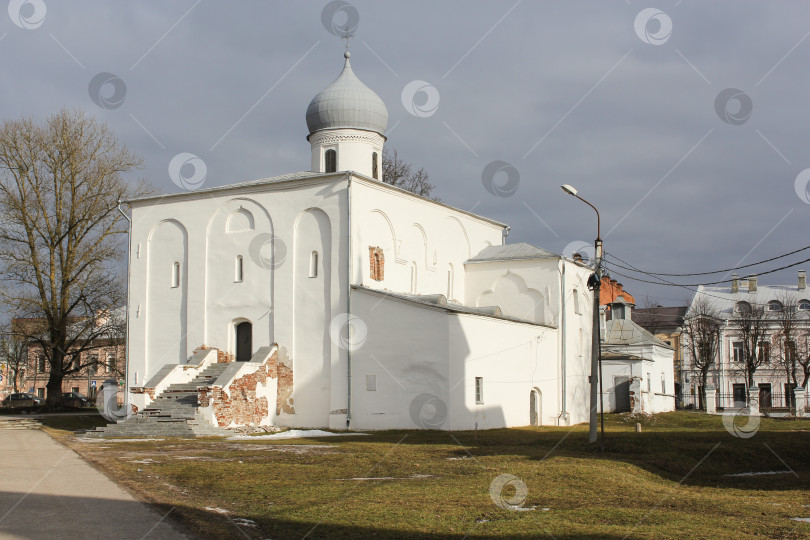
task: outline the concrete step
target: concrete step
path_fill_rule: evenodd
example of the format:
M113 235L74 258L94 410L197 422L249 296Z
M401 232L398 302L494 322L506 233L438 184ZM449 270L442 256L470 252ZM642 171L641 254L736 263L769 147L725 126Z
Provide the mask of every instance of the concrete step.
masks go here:
M85 433L91 437L193 437L224 436L228 434L223 428L214 427L197 416L197 387L208 385L221 375L229 364L212 364L188 383L170 385L145 408L126 421L118 424L114 424Z

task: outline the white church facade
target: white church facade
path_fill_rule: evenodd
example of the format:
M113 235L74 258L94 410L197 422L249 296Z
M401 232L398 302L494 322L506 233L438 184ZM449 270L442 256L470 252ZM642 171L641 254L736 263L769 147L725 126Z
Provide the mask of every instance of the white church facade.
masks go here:
M139 411L155 410L163 393L192 393L198 398L196 417L217 427L251 424L340 429L480 429L528 425L565 425L588 421L592 296L585 285L592 268L527 244L505 244L507 225L399 189L381 181L387 112L382 100L353 74L347 52L345 66L339 77L311 101L306 117L312 151L311 171L132 201L128 334L129 362L127 382Z

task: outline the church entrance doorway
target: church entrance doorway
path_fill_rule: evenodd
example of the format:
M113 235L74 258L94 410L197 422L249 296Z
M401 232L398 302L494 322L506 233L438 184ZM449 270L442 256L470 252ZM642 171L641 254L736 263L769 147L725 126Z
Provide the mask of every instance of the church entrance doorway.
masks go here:
M625 376L616 376L614 379L614 383L615 405L614 412L625 412L630 411L630 378Z
M536 387L530 391L530 425L535 426L541 425L541 401L540 397L541 395L540 391Z
M236 361L250 361L252 354L252 323L245 321L236 325Z

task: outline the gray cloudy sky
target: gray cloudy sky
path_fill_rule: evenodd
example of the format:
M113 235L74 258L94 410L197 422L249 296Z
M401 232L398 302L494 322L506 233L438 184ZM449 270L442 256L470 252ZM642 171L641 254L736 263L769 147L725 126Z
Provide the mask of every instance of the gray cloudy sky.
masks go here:
M753 262L807 245L809 208L802 171L810 167L808 152L810 37L810 3L721 2L564 2L514 1L377 2L357 0L334 14L336 25L360 17L351 48L354 71L384 99L389 111L389 144L415 166L427 169L444 202L511 224L510 242L525 241L558 252L575 241L592 242L596 225L593 210L559 190L567 182L600 208L606 250L643 269L664 272L699 272ZM242 1L104 2L11 0L8 17L0 18L0 48L4 64L2 117L45 117L64 107L79 107L110 125L126 145L145 159L141 175L168 192L181 190L169 177L169 163L179 152L193 153L206 163L205 187L308 169L305 111L310 99L341 72L343 45L322 23L324 9L335 9L335 3ZM690 291L635 283L614 274L636 297L655 296L662 305L684 302ZM487 190L481 174L493 160L508 163ZM762 283L794 283L796 268L760 278ZM91 98L91 81L101 72L118 78L108 82ZM402 91L421 87L412 100ZM438 108L425 101L438 95Z

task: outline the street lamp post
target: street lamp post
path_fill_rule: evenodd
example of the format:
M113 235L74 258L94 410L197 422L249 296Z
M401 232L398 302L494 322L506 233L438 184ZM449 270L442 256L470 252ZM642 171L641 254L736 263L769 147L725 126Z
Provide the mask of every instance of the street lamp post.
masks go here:
M589 443L597 442L597 394L599 401L599 408L601 412L601 445L604 450L604 413L602 405L601 339L601 333L599 312L600 304L601 268L602 252L601 223L599 212L595 206L578 195L578 191L572 186L567 184L560 186L564 192L575 197L588 205L597 213L597 236L594 243L595 251L595 272L589 282L594 292L591 370L590 387Z

